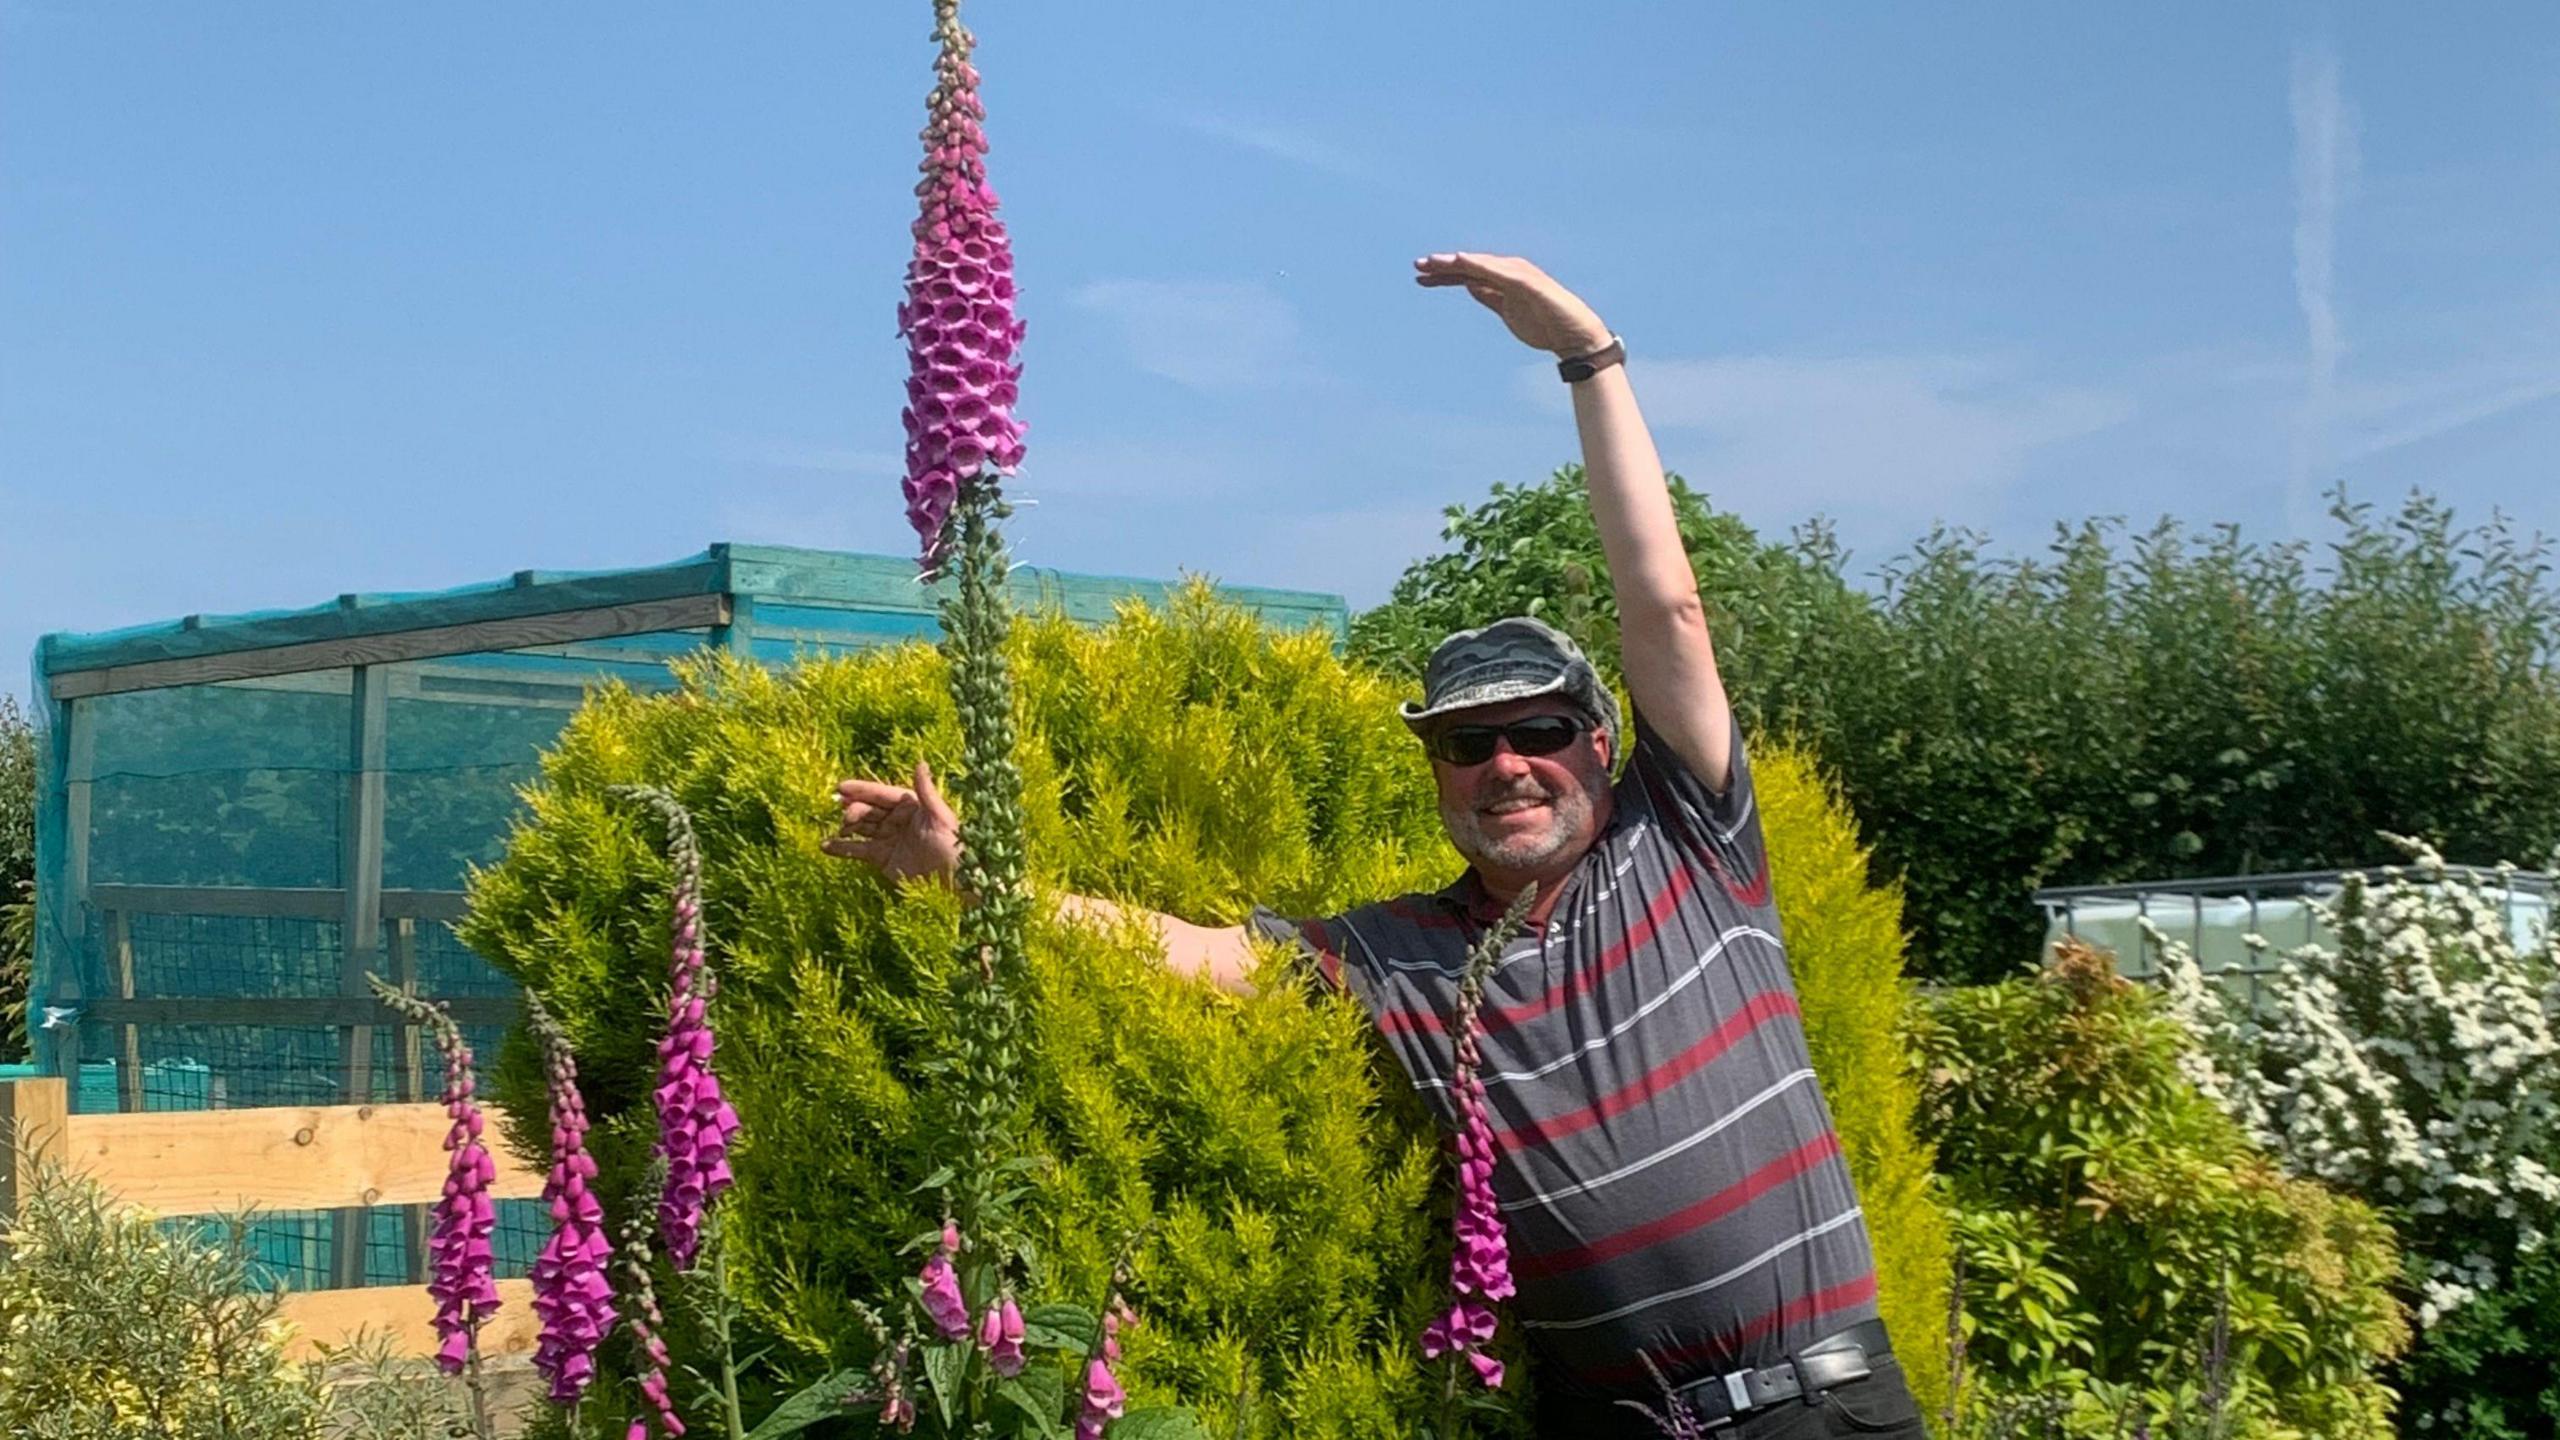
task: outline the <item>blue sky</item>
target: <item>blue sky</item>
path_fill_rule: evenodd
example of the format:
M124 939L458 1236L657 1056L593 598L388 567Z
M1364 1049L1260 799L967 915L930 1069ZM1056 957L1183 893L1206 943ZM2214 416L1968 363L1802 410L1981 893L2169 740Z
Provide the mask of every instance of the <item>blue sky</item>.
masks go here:
M2560 530L2560 7L2157 6L1183 3L974 0L996 178L1017 243L1028 336L1020 558L1065 568L1331 589L1368 604L1436 537L1440 507L1573 458L1561 387L1467 300L1410 286L1410 257L1443 247L1525 252L1582 291L1625 336L1669 465L1771 533L1821 513L1872 563L1943 518L2030 547L2060 518L2165 514L2317 539L2327 484L2386 501L2422 483L2464 511ZM930 56L928 4L420 6L0 0L0 687L20 693L37 634L490 578L512 570L657 563L725 538L905 552L895 488L903 353L891 331Z

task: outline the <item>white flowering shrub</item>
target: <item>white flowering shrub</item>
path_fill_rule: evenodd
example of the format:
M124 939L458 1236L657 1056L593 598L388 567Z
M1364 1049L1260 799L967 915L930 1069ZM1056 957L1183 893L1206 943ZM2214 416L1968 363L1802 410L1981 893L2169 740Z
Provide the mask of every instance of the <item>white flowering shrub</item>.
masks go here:
M2283 954L2256 1013L2201 972L2190 949L2152 930L2170 1005L2203 1042L2188 1061L2192 1078L2223 1103L2286 1168L2358 1193L2393 1213L2412 1263L2419 1326L2430 1327L2505 1280L2515 1260L2540 1250L2560 1222L2560 1060L2560 960L2551 937L2520 947L2510 929L2502 881L2451 872L2433 847L2402 840L2414 856L2412 865L2351 877L2322 909L2337 945L2310 945Z

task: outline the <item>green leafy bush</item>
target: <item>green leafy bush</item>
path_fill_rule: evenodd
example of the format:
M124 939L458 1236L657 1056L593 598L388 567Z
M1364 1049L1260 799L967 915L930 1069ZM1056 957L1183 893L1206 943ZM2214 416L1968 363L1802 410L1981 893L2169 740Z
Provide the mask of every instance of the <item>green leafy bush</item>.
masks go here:
M2387 517L2339 498L2322 565L2305 546L2247 543L2230 527L2195 536L2167 521L2130 537L2112 520L2065 527L2040 557L1996 557L1979 537L1941 529L1882 566L1871 594L1848 585L1845 557L1819 527L1772 547L1675 484L1675 510L1745 719L1798 736L1839 781L1879 859L1906 884L1917 969L1937 979L1999 979L2033 959L2043 926L2030 892L2038 886L2371 864L2377 829L2433 835L2457 856L2545 855L2560 838L2560 611L2542 543L2519 541L2502 520L2466 530L2444 506L2417 495ZM1501 487L1474 511L1451 510L1448 551L1414 564L1386 604L1355 621L1355 649L1378 662L1413 668L1446 629L1533 607L1605 616L1608 601L1579 469L1567 467L1541 486Z
M2517 1260L2500 1285L2482 1292L2428 1331L2394 1378L2413 1409L2422 1405L2438 1416L2427 1432L2476 1440L2528 1440L2560 1433L2560 1346L2560 1246L2548 1244Z
M1928 1077L1924 1115L1957 1208L1966 1366L1990 1401L2119 1385L2158 1421L2174 1414L2219 1326L2227 1330L2229 1436L2344 1437L2389 1435L2382 1370L2405 1343L2406 1327L2390 1289L2399 1265L2394 1238L2366 1204L2283 1174L2181 1070L2193 1042L2151 995L2121 980L2101 953L2073 946L2039 976L1939 994L1930 1004L1916 1044ZM2111 1415L2081 1406L2070 1433L2106 1434Z
M329 1395L315 1368L288 1360L274 1292L253 1290L247 1251L217 1236L174 1234L142 1212L113 1204L94 1184L47 1170L25 1200L0 1252L0 1433L37 1440L320 1440Z
M614 784L660 783L690 807L704 846L725 1083L744 1118L729 1241L748 1327L777 1342L766 1383L777 1388L868 1358L868 1332L852 1307L913 1275L935 1218L924 1102L949 1055L958 900L931 886L895 892L816 848L835 823L831 784L841 774L903 774L920 755L952 771L959 739L939 656L912 645L775 674L713 659L662 698L603 691L563 731L504 862L475 878L466 941L545 994L576 1042L609 1207L641 1169L667 876L644 820L606 797ZM1437 1405L1413 1340L1441 1294L1448 1189L1434 1134L1354 1005L1267 974L1260 995L1245 1000L1163 974L1148 936L1040 920L1032 928L1031 1047L1023 1068L1035 1139L1031 1303L1099 1301L1116 1238L1142 1228L1127 1345L1132 1406L1180 1401L1219 1435L1408 1436ZM1098 632L1052 618L1022 623L1013 648L1030 864L1036 881L1222 924L1259 902L1304 915L1446 881L1460 864L1440 831L1429 775L1392 710L1401 687L1341 662L1324 635L1278 636L1196 588L1165 614L1132 608ZM1765 752L1782 907L1807 960L1805 1003L1851 1157L1877 1216L1890 1305L1930 1312L1944 1297L1943 1235L1919 1202L1926 1157L1895 1125L1891 897L1868 893L1850 826L1802 766ZM541 1081L525 1052L509 1049L495 1088L514 1114L540 1114ZM1857 918L1826 948L1827 914L1843 905Z

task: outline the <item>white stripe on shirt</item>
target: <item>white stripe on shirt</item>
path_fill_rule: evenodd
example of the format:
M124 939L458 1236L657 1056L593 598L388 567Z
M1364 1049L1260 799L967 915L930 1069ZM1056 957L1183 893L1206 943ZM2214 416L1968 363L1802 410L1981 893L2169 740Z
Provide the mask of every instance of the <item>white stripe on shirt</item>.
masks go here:
M1848 1211L1777 1244L1749 1261L1709 1279L1635 1301L1606 1312L1571 1320L1522 1319L1523 1329L1554 1330L1581 1329L1611 1321L1660 1304L1694 1296L1729 1283L1794 1249L1798 1249L1816 1239L1860 1220L1863 1208L1853 1205Z
M1658 1151L1613 1171L1551 1191L1534 1193L1520 1199L1500 1203L1496 1208L1507 1213L1538 1205L1554 1210L1554 1202L1574 1195L1588 1193L1682 1153L1713 1137L1787 1090L1813 1078L1814 1071L1807 1067L1796 1071L1763 1090L1702 1129Z

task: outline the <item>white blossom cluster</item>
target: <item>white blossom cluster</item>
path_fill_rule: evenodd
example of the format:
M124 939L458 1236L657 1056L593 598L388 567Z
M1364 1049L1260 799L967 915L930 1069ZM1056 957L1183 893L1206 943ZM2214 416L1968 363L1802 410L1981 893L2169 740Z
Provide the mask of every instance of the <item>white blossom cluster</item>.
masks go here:
M2282 954L2256 1012L2201 972L2192 950L2150 926L2170 1008L2199 1038L2185 1062L2192 1078L2246 1126L2286 1169L2343 1187L2397 1212L2408 1251L2422 1265L2417 1323L2427 1327L2499 1281L2509 1260L2537 1249L2560 1223L2560 1092L2560 939L2546 934L2538 948L2517 945L2503 903L2514 872L2503 867L2494 879L2452 872L2432 846L2401 840L2415 858L2409 867L2347 877L2338 896L2320 906L2337 946L2308 945Z

